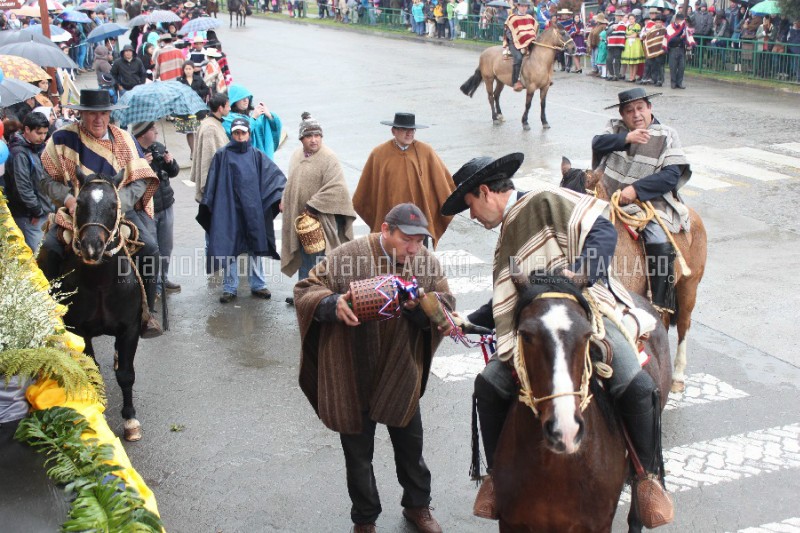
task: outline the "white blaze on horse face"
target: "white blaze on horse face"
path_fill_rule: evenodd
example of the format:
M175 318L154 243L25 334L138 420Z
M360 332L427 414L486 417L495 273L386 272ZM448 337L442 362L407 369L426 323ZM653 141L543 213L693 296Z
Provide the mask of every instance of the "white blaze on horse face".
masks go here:
M95 203L100 203L105 195L101 189L95 189L90 192L91 197Z
M553 399L555 420L554 429L560 433L567 454L573 453L578 450L575 441L579 428L575 418L575 396L571 394L576 390L569 372L564 346L561 339L560 332L568 332L573 324L568 315L566 306L561 304L555 305L542 316L541 321L552 337L554 349L553 388L552 395L567 394Z

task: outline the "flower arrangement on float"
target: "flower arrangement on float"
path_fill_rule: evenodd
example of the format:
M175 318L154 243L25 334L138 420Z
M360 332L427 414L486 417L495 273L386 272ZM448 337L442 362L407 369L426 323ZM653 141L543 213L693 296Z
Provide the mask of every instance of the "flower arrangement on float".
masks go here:
M93 360L84 354L83 340L67 331L62 320L67 308L58 302L70 295L59 292L58 281L51 285L38 267L7 207L5 198L0 190L0 378L6 385L30 382L25 394L31 408L29 415L19 423L15 438L45 455L45 467L50 478L64 487L72 499L68 519L63 525L64 531L163 531L154 496L141 477L133 468L121 443L108 426L103 415L105 408L105 394L103 380Z

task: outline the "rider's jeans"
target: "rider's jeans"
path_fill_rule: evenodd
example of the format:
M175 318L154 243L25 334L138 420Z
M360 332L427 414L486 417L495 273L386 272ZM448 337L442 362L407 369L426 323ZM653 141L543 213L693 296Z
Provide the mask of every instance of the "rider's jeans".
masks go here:
M649 244L662 243L668 242L667 236L662 227L658 223L657 221L653 220L646 225L642 233L645 243Z
M47 220L47 216L44 216L39 219L37 224L33 224L31 217L13 217L15 222L23 234L26 243L35 254L37 252L43 237L43 232L42 227Z
M248 266L248 277L251 292L263 289L267 286L264 268L264 258L251 255L249 255ZM238 284L239 286L238 258L234 258L224 269L223 292L233 294L237 294Z

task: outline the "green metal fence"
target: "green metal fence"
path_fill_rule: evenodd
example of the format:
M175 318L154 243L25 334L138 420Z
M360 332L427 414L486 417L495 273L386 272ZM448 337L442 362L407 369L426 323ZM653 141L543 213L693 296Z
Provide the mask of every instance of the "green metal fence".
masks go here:
M700 72L708 72L729 73L753 79L763 79L797 84L800 83L800 54L791 54L784 51L784 44L769 42L765 48L764 41L721 39L715 39L694 36L698 46L691 50L687 59L687 67Z

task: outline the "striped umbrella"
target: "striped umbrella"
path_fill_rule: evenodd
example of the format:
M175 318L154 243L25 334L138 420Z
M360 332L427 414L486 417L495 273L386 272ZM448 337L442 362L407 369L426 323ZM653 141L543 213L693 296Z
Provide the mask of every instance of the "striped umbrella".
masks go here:
M673 3L666 0L648 0L642 7L649 8L666 9L670 9L675 10L675 6Z
M121 97L118 103L122 105L127 105L127 109L120 109L112 112L112 118L124 126L141 122L155 121L169 115L192 115L208 108L201 98L188 86L177 81L170 80L163 82L159 81L136 86Z

